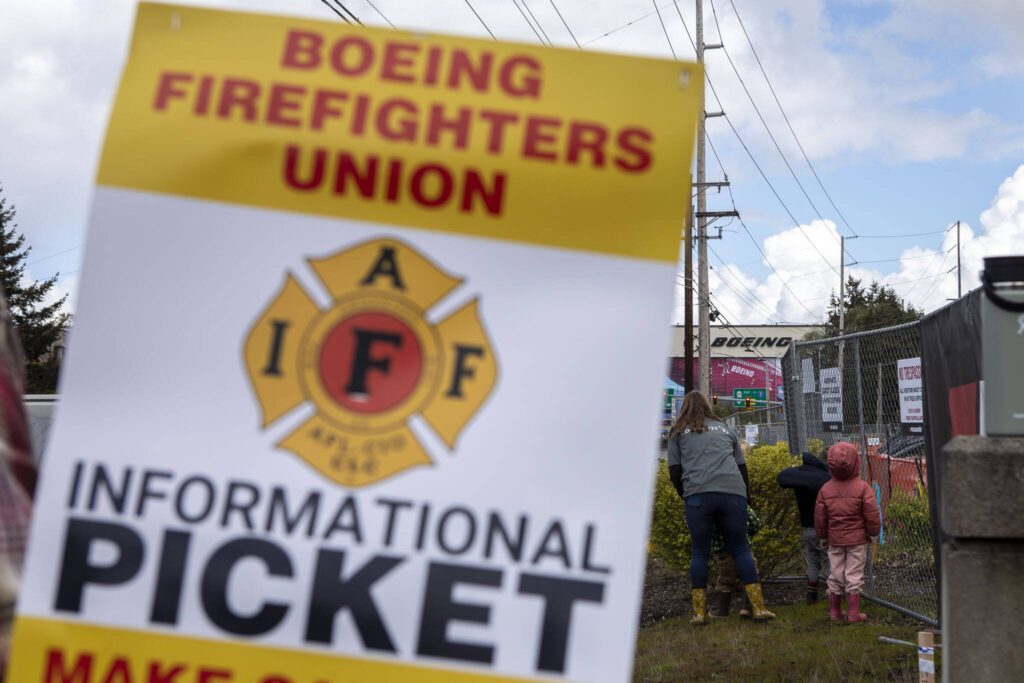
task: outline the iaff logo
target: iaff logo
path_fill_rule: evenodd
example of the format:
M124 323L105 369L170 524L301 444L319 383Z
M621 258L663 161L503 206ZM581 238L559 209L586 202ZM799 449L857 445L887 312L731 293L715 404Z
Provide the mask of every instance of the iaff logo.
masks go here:
M395 240L375 240L309 263L333 300L322 311L291 274L252 328L245 342L245 364L262 410L263 428L310 400L316 413L276 445L301 457L328 478L353 488L375 482L417 465L430 464L432 460L409 426L409 419L419 413L449 447L494 388L498 368L474 300L434 325L428 319L428 312L463 281L448 274L411 247Z

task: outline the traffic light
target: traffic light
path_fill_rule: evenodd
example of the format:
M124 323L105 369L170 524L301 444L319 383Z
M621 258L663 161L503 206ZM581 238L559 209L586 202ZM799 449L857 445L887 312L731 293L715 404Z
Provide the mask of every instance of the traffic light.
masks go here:
M717 406L719 402L719 398L717 395L713 395L712 400L712 405Z
M749 396L745 398L745 406L747 410L751 410L753 406L753 399Z

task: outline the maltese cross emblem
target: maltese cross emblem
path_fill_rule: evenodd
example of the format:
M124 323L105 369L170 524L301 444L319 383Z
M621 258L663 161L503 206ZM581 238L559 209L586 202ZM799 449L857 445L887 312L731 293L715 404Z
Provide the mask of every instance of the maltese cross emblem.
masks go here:
M320 307L291 273L252 326L244 343L245 366L262 413L262 427L266 428L300 406L312 404L314 414L277 442L277 446L296 455L329 479L348 487L361 487L433 461L408 422L418 414L450 449L492 391L497 379L497 363L480 315L477 297L434 324L429 313L462 283L404 242L381 238L308 262L331 300L329 305Z

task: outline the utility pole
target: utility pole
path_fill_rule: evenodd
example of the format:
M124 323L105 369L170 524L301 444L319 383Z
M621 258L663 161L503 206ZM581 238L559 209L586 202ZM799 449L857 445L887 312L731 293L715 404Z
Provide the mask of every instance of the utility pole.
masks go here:
M699 388L706 394L711 395L710 298L709 289L707 231L709 218L714 219L740 216L736 210L707 212L706 193L708 186L719 188L729 186L728 180L707 182L706 177L706 138L705 123L707 118L724 116L724 112L707 112L705 92L702 87L700 114L698 119L697 156L697 210L694 216L697 220L698 274L698 296L699 318L698 344L699 360ZM703 40L703 0L696 0L696 58L703 66L705 50L721 48L722 44L705 44Z
M693 207L691 203L690 209L687 215L684 230L684 309L684 387L686 394L694 390L693 353L693 279L692 246Z
M705 394L710 395L710 303L709 296L707 242L706 194L705 123L706 118L704 88L702 88L701 103L698 122L697 155L697 233L699 269L698 284L699 326L699 387ZM703 0L696 0L696 58L703 67L704 59L703 26Z
M839 295L839 336L843 335L845 328L845 237L840 234L840 242L841 246L840 257L840 272Z
M961 260L961 253L960 246L961 248L960 233L960 223L959 219L956 223L957 233L957 269L958 297L959 300L962 296Z
M846 237L840 234L840 269L839 273L840 277L839 298L839 336L841 337L845 332L845 260L846 256L845 243ZM842 382L843 374L843 366L845 347L845 342L840 340L838 351L838 364L840 375L840 382Z

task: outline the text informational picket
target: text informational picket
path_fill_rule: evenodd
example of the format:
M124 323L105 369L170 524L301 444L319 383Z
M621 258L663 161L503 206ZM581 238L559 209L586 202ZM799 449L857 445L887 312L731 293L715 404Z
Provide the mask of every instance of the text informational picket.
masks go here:
M471 682L532 680L625 681L630 677L653 483L664 360L703 72L692 64L145 3L141 6L99 165L76 322L65 365L60 413L46 453L14 643L12 681L231 683Z
M904 433L922 435L924 428L924 420L922 382L922 368L921 359L919 358L903 359L897 361L897 374L901 423Z

